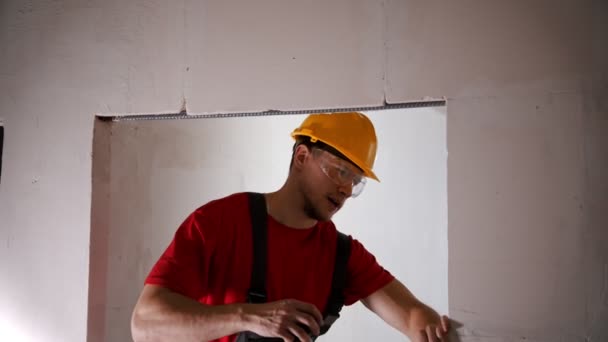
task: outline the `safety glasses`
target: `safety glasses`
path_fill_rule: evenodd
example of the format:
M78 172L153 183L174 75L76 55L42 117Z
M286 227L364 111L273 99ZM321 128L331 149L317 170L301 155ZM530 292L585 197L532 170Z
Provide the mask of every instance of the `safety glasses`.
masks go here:
M313 148L312 153L320 168L327 177L339 186L352 186L352 192L351 197L356 197L362 193L366 183L366 179L362 172L348 162L324 150L317 148Z

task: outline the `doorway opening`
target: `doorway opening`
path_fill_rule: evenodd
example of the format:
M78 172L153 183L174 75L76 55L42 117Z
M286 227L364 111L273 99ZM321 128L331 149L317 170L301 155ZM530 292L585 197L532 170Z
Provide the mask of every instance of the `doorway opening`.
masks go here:
M287 175L293 142L290 133L311 111L199 115L177 114L99 118L95 124L93 155L93 187L90 259L88 342L130 340L130 315L149 271L171 240L179 224L194 210L207 202L233 193L246 191L269 192L279 189ZM358 108L347 109L366 113L374 123L378 140L378 152L374 169L382 183L369 181L361 196L349 200L333 220L338 228L362 242L384 267L405 283L420 298L442 312L448 312L447 187L446 105ZM343 309L342 319L330 330L328 339L360 341L379 340L401 340L402 336L385 326L380 320L369 319L370 313L361 305ZM424 267L420 267L420 255L424 255Z

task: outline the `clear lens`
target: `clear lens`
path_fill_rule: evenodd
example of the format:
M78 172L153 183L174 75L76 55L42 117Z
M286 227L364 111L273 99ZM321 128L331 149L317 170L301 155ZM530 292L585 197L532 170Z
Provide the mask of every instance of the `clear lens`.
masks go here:
M354 170L354 168L341 159L323 150L315 148L313 149L313 153L321 169L326 175L329 178L338 185L343 186L351 185L352 189L351 197L357 197L364 189L366 182L366 178L359 172Z

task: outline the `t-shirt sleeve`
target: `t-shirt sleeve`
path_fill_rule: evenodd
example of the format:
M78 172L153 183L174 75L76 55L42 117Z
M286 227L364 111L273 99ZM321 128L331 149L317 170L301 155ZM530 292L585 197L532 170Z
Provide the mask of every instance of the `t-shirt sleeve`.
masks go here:
M352 239L351 244L351 252L347 268L347 281L346 288L344 293L345 297L345 305L351 305L360 300L365 298L394 280L394 276L380 265L374 256L356 239Z
M205 274L208 267L208 261L212 252L212 240L209 233L209 229L203 230L205 226L211 224L210 217L198 209L186 218L177 230L170 244L153 267L145 281L145 284L158 285L167 288L190 298L198 300L205 291Z

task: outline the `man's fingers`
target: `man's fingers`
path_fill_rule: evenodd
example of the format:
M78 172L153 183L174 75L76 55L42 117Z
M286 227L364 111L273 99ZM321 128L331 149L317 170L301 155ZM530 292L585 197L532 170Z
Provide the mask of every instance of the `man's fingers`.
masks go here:
M321 313L316 307L315 305L308 303L303 302L296 300L289 300L288 303L294 307L299 311L301 311L307 313L311 315L315 318L319 325L323 323L323 317Z
M443 329L439 326L436 326L435 329L436 335L439 341L444 342L449 342L449 338L447 334L448 333L441 330Z
M427 336L427 334L425 330L420 330L419 333L419 341L416 342L428 342L429 340Z
M450 329L450 321L448 317L444 315L444 316L441 317L441 323L443 330L443 331L447 333Z
M298 313L300 314L296 314L295 320L300 324L310 330L308 331L315 336L321 335L320 334L320 324L316 321L315 317L307 313L301 312Z
M436 333L431 325L427 325L426 330L426 334L429 342L439 342L439 340L436 334Z
M435 332L435 336L440 339L443 337L443 333L441 329L441 327L437 326L435 327L434 328Z
M283 339L284 342L293 342L295 337L294 336L290 331L288 327L285 327L279 331L273 336Z
M323 321L323 317L319 310L312 304L293 299L286 299L280 303L289 311L289 319L292 323L289 324L289 334L301 341L310 341L311 339L310 334L317 336L320 334L320 327Z
M294 324L295 325L293 325L289 327L289 331L293 337L296 337L298 341L303 342L312 342L311 338L303 329L298 326ZM293 339L290 340L293 341Z

